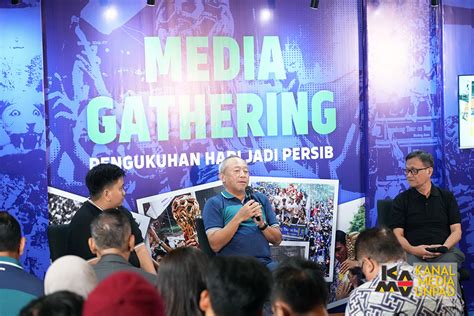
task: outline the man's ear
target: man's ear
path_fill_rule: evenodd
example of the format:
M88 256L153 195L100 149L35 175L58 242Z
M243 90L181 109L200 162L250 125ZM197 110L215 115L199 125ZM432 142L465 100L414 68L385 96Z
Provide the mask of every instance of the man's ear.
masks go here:
M366 268L367 274L365 274L367 280L371 281L373 279L378 275L379 269L380 268L378 263L375 260L371 259L367 259L364 265Z
M26 243L26 239L25 237L21 237L19 247L19 255L21 256L23 254L25 247Z
M91 236L88 240L88 244L90 249L93 254L97 255L97 248L95 243L92 237Z
M112 201L111 200L110 195L110 191L106 186L102 192L101 196L108 202Z
M130 253L132 250L133 252L133 250L135 246L135 236L132 234L131 233L128 239L128 245Z
M203 290L200 295L199 306L200 310L205 313L207 311L211 308L211 303L210 299L209 292L208 290Z

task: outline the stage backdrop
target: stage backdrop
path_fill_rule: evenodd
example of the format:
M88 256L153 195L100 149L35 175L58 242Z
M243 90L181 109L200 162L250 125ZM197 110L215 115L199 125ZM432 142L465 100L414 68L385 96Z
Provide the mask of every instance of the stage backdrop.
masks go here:
M444 155L443 165L445 172L446 186L453 191L457 199L462 215L463 236L460 245L466 256L465 266L471 270L471 280L464 285L469 305L469 310L474 311L474 277L472 276L474 269L474 224L473 215L474 203L473 199L474 193L474 153L472 149L459 149L460 142L459 137L459 119L463 119L458 113L458 75L474 75L474 61L472 54L474 47L474 2L457 0L445 0L443 4L443 75L445 88L443 113L445 125L444 132ZM470 118L464 118L472 121L472 112Z
M25 251L20 261L26 270L42 278L49 263L49 254L46 230L48 225L46 151L45 120L43 90L43 66L41 20L41 13L39 1L24 1L20 6L12 6L10 1L0 0L0 210L6 210L20 222L23 234L27 241Z
M405 165L405 156L410 152L418 149L425 150L433 154L436 166L432 179L437 185L444 185L442 169L443 150L442 146L443 128L442 114L441 45L440 39L441 35L441 11L434 9L424 1L385 1L368 1L367 10L367 55L368 89L368 145L369 155L368 166L369 178L367 199L370 211L368 215L368 226L376 226L376 200L392 198L409 187L404 173Z
M368 166L369 176L367 196L367 226L376 226L376 200L392 198L408 187L404 173L405 163L404 157L413 150L422 149L432 153L435 159L433 182L454 192L461 211L463 232L460 248L466 255L465 266L473 270L473 247L474 241L472 216L474 175L472 150L460 150L458 132L458 75L474 73L474 64L471 54L474 36L473 26L474 16L474 5L462 0L445 0L443 6L432 8L427 1L369 1L367 3L367 46L368 97L367 101L368 147L369 153ZM473 309L474 281L464 284L469 311Z
M49 186L87 197L84 178L89 168L100 162L114 162L126 169L126 207L137 210L136 199L217 180L217 165L230 150L249 159L252 175L307 178L341 179L340 203L361 197L363 189L360 153L358 12L356 1L332 1L316 11L284 0L272 9L267 1L158 1L155 7L147 7L144 1L90 1L73 3L56 0L43 3L45 34L49 150Z

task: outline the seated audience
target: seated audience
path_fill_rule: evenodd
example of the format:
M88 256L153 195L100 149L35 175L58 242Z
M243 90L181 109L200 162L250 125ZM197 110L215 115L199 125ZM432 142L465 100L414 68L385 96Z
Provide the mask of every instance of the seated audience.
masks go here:
M205 281L209 257L200 250L193 247L185 247L172 250L161 262L158 271L158 289L162 296L166 307L166 316L180 315L185 316L203 315L199 308L199 301L200 293L206 289Z
M6 211L0 211L0 315L17 315L21 308L27 304L32 300L43 295L43 283L37 278L24 271L19 262L19 259L23 252L25 247L25 238L21 236L21 229L17 220Z
M262 315L264 303L268 300L271 288L271 275L269 270L255 258L249 257L219 256L212 259L209 265L206 280L207 289L202 292L200 296L200 307L206 316L225 316L229 315L236 316L245 316Z
M45 276L45 294L50 294L58 291L62 291L66 290L77 294L81 296L85 299L98 283L95 272L90 264L80 257L68 255L61 257L54 261L48 269Z
M356 242L356 256L362 270L368 281L355 289L350 296L346 309L346 315L461 315L463 311L462 302L458 296L432 296L425 293L419 296L415 289L416 282L409 290L409 285L405 286L408 293L404 296L400 291L377 290L377 286L382 282L388 283L382 280L381 272L382 268L391 269L396 268L396 276L409 275L412 280L416 278L413 267L406 263L406 254L392 231L385 228L372 228L364 231L360 234Z
M75 293L68 291L59 291L51 294L40 297L31 302L22 309L19 315L22 316L81 316L84 301L83 297Z
M323 316L328 315L326 308L326 303L328 299L328 292L322 268L317 263L296 257L292 257L280 263L278 267L273 273L272 309L275 316L295 316L299 315L314 316Z
M91 226L91 232L92 238L88 239L92 253L96 254L99 260L93 267L99 282L115 272L125 270L137 273L149 281L152 285L156 285L156 275L145 271L132 265L128 261L130 254L133 249L135 242L134 236L131 232L131 227L128 219L121 211L112 209L113 210L106 210L93 220Z
M157 290L147 281L142 277L136 273L127 271L120 271L110 276L104 280L91 292L84 305L83 312L83 316L111 315L116 316L165 316L164 304Z
M157 274L150 255L143 241L142 235L138 225L128 210L121 206L125 196L124 185L124 171L116 165L110 164L99 164L91 169L88 173L85 180L90 196L88 201L84 202L80 209L76 213L72 219L70 225L70 235L68 241L68 253L74 255L81 257L92 262L96 262L97 258L92 253L88 245L88 241L91 236L90 225L93 220L104 210L117 208L126 215L129 220L132 232L135 237L134 253L131 257L130 262L148 272Z

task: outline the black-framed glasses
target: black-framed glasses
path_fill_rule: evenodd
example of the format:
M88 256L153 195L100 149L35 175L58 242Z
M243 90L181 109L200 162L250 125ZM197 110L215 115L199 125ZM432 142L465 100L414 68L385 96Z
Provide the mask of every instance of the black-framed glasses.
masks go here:
M421 171L429 168L431 167L426 167L424 168L419 168L405 169L405 171L404 171L407 176L410 173L415 176L416 175Z

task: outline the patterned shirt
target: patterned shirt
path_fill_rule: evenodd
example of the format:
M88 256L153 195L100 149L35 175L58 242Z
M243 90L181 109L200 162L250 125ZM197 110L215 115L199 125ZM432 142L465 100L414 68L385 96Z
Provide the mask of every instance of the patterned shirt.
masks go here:
M354 290L351 294L346 309L345 315L437 315L463 315L463 303L459 296L450 297L448 296L432 296L428 295L418 296L415 291L411 290L407 296L402 295L402 293L397 291L376 291L377 286L381 280L381 272L379 275L372 280L363 284ZM412 280L416 280L413 271L413 267L404 262L398 262L385 265L389 267L397 266L397 275L401 276L404 270L411 276Z

